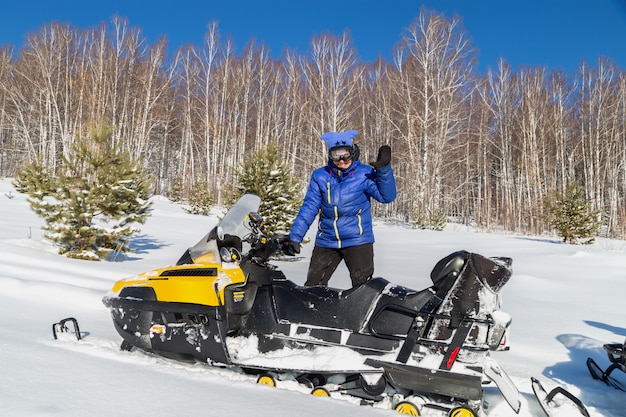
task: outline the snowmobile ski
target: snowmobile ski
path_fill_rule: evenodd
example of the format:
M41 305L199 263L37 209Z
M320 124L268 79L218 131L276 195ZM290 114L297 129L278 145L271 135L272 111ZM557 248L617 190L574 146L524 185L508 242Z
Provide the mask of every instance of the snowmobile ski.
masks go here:
M72 317L68 317L52 325L52 330L54 339L57 340L60 333L70 333L71 331L67 324L68 323L72 323L73 327L73 333L79 342L82 337L80 332L78 323L76 319Z
M485 360L485 365L484 372L487 377L494 382L511 408L518 414L521 407L521 402L519 390L508 375L493 358L487 357Z
M588 358L586 363L591 375L594 379L599 380L612 387L621 391L626 391L626 386L620 381L610 375L613 370L618 369L611 364L604 372L594 359Z
M603 345L604 349L607 353L610 363L609 367L604 371L593 358L588 358L586 363L590 373L593 378L601 381L619 390L626 392L626 385L622 382L618 380L611 375L613 371L618 370L626 373L626 341L622 344L617 343Z
M575 410L585 417L590 417L588 411L582 401L561 386L557 386L549 392L547 392L539 380L535 378L531 378L533 392L541 407L547 416L550 417L562 412L561 410L566 409L569 413Z

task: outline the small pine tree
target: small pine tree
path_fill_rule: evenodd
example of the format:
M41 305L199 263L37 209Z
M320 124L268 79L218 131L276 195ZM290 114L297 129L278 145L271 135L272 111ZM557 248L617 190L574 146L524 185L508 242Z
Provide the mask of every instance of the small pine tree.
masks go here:
M189 213L193 214L208 215L214 203L213 198L208 189L208 184L206 180L199 178L194 181L188 200L189 208L184 209Z
M435 209L435 211L428 211L424 212L419 209L415 209L413 213L414 213L410 220L412 227L417 229L426 230L443 231L446 225L446 217L440 209Z
M235 173L236 183L227 188L226 204L230 206L235 203L240 196L247 193L257 194L261 199L261 205L258 213L264 218L263 229L266 234L270 235L289 232L301 204L300 183L280 154L279 148L274 145L268 145L249 156Z
M148 176L139 168L138 161L133 161L127 152L122 152L121 145L113 146L112 138L112 126L104 125L98 129L93 129L88 137L78 138L72 145L67 156L63 159L59 172L55 175L50 168L38 161L27 165L17 173L14 183L17 190L27 194L31 209L44 220L44 237L58 244L60 253L73 258L96 260L104 258L113 251L120 252L131 252L128 238L137 232L136 224L144 223L149 214L151 186Z
M183 182L182 178L178 177L171 181L167 193L169 200L175 203L180 203L183 199Z
M563 238L563 242L567 242L573 244L590 244L594 242L594 234L600 227L602 223L599 219L600 210L592 210L592 201L584 197L584 189L576 182L572 182L566 189L565 193L555 192L552 199L547 198L543 201L550 215L544 217L544 220L557 229L559 236Z

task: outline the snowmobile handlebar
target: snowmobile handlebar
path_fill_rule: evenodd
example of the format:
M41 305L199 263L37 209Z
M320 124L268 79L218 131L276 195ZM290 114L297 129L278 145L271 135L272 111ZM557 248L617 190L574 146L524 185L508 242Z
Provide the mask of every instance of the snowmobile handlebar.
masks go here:
M285 234L279 234L272 236L268 236L261 231L261 226L264 220L260 214L256 212L250 212L246 218L246 226L251 232L243 238L243 242L250 244L251 248L248 257L255 259L258 262L265 262L279 250L284 254L294 256L286 252L286 243L289 242L289 235Z
M284 251L286 247L285 243L289 241L288 235L281 234L273 236L269 236L262 234L255 236L251 234L244 240L251 245L251 249L248 254L248 257L258 262L264 263L268 261L275 253L279 251L287 255L290 255Z

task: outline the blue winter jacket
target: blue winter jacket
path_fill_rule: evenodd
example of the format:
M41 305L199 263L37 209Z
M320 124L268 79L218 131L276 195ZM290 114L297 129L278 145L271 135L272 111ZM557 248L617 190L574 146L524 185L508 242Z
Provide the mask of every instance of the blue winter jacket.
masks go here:
M290 234L290 240L300 243L319 212L318 230L315 245L327 248L343 248L375 242L372 227L371 204L371 197L382 203L390 203L395 199L396 195L395 179L391 165L375 170L368 165L361 164L359 160L355 160L347 170L341 172L329 161L327 165L313 171L309 185L301 208L293 224Z

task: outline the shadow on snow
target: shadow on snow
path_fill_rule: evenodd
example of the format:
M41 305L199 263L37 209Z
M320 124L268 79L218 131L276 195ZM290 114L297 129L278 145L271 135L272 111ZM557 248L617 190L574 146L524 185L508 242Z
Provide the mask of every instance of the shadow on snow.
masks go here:
M569 360L546 367L543 372L544 376L578 388L579 393L574 392L586 406L600 406L606 409L613 409L617 415L623 412L623 393L603 383L592 378L586 365L587 358L592 357L603 367L608 366L609 362L603 347L604 342L586 336L575 334L561 334L556 339L568 349ZM617 330L623 333L625 329L594 322L586 322L598 327Z
M622 327L614 326L608 324L595 321L585 320L584 321L587 325L605 330L609 331L615 334L621 338L626 337L626 328ZM621 340L617 340L616 342L621 342ZM607 343L609 342L611 341L607 341Z
M131 237L130 239L129 247L134 251L128 253L114 252L108 257L108 261L114 262L118 262L135 260L139 260L140 258L132 255L139 254L144 254L150 252L148 251L157 250L171 245L148 235L143 234Z

